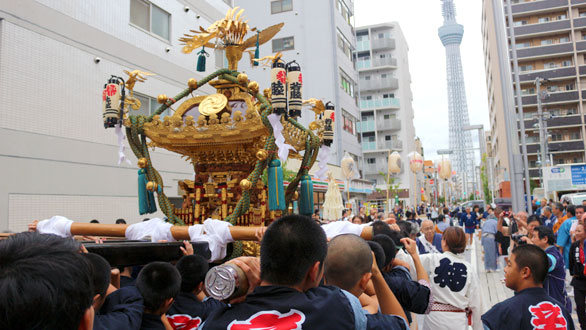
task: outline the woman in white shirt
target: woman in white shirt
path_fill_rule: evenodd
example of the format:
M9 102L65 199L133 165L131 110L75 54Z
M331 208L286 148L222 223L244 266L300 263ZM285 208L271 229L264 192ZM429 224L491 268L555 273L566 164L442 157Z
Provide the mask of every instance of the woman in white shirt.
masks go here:
M466 237L464 231L458 227L449 227L443 232L442 244L443 254L425 254L420 256L421 261L429 276L435 300L430 313L426 316L423 328L425 330L439 329L462 330L468 329L470 320L473 330L482 330L481 313L482 313L479 282L477 274L473 271L472 267L464 258L463 253L466 247Z

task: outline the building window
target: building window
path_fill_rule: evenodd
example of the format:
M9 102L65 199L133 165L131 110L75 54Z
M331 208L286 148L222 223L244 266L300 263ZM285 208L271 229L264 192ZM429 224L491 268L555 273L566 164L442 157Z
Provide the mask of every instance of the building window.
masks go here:
M520 21L516 21L514 22L514 26L520 26L528 24L528 21L526 20L522 20Z
M565 67L572 66L572 61L570 60L564 60L566 61L562 61L562 66Z
M567 16L564 14L560 15L558 15L557 18L557 20L563 20L567 19Z
M383 99L390 98L394 98L394 96L395 98L394 93L387 93L383 94Z
M272 52L274 53L282 51L293 50L294 48L294 37L292 36L293 37L289 37L277 39L273 39L272 42Z
M343 129L349 133L352 134L354 134L354 121L352 117L345 113L343 115Z
M549 69L558 67L556 66L558 65L554 62L548 62L544 64L544 68Z
M551 86L547 86L546 89L549 92L555 92L559 91L559 87L555 85Z
M354 85L355 85L354 81L347 76L342 70L340 73L341 86L344 91L349 95L353 97L354 97Z
M292 11L293 7L292 4L292 0L277 0L271 2L271 14L275 14L288 11Z
M130 115L142 115L149 116L153 114L157 109L160 105L158 103L156 98L135 92L134 93L134 97L140 101L140 108L137 110L131 110ZM170 115L169 110L170 109L166 109L160 116L161 120L166 116Z
M170 40L170 21L171 15L159 7L149 2L141 0L130 0L130 23L154 34L166 40Z
M542 17L538 19L538 22L541 23L545 23L550 21L550 18L548 17Z
M336 0L336 8L342 16L347 23L351 25L352 24L351 21L352 16L351 12L344 2L345 1L340 0Z
M575 86L572 82L571 84L566 84L565 86L565 90L568 91L575 90Z
M529 42L523 42L521 43L516 43L516 48L518 49L531 47L531 43Z
M553 44L553 40L551 39L543 39L545 40L541 40L540 43L542 45L549 45Z
M562 37L559 39L559 43L565 43L570 42L570 41L569 37Z
M364 80L368 81L371 80L371 76L369 75L368 75L364 77Z
M530 95L535 94L535 89L533 88L525 88L527 89L522 89L521 92L522 95Z
M523 72L525 71L529 71L533 70L533 66L531 65L523 65L519 67L519 70Z
M367 164L376 164L376 158L367 158Z
M387 74L381 74L381 79L386 79L387 78Z
M351 62L352 60L352 47L350 43L342 33L338 30L337 31L337 42L338 46L350 60ZM366 58L362 60L367 60L370 58Z
M391 136L390 135L386 135L385 137L385 141L391 141Z
M383 116L384 120L390 120L390 114L386 114Z

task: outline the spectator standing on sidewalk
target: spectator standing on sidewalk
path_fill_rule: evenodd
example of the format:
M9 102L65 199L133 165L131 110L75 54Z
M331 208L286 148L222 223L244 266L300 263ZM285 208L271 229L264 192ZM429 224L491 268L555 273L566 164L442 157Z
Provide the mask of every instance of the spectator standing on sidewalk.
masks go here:
M586 277L584 273L585 258L584 245L586 237L586 232L584 223L579 223L576 227L575 235L576 241L571 246L570 250L569 267L570 273L572 276L571 284L574 288L574 298L576 305L576 310L581 329L586 330Z

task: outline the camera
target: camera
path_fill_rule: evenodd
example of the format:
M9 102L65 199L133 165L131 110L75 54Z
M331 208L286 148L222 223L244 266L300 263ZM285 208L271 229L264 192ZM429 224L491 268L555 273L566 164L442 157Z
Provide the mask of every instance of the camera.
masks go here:
M94 61L96 64L100 63L101 59L100 57L96 57L95 56Z
M518 245L528 244L524 241L520 239L523 237L527 237L527 235L516 234L512 234L514 235L511 235L511 239Z

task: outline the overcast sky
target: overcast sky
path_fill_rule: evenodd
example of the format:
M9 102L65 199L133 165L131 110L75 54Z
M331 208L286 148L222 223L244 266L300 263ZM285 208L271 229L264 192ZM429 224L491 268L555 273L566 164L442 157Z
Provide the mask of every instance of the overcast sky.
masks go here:
M356 27L394 21L399 23L409 46L409 68L412 80L413 105L415 120L416 135L421 138L426 159L436 159L436 149L449 148L448 119L448 108L446 84L445 51L436 31L443 23L441 11L441 0L418 0L414 1L394 0L354 0ZM489 119L482 44L481 19L482 13L482 0L454 0L458 23L464 26L464 35L461 47L461 53L469 114L471 124L484 124L485 130L489 130ZM474 131L472 136L474 147L478 145L478 134Z

